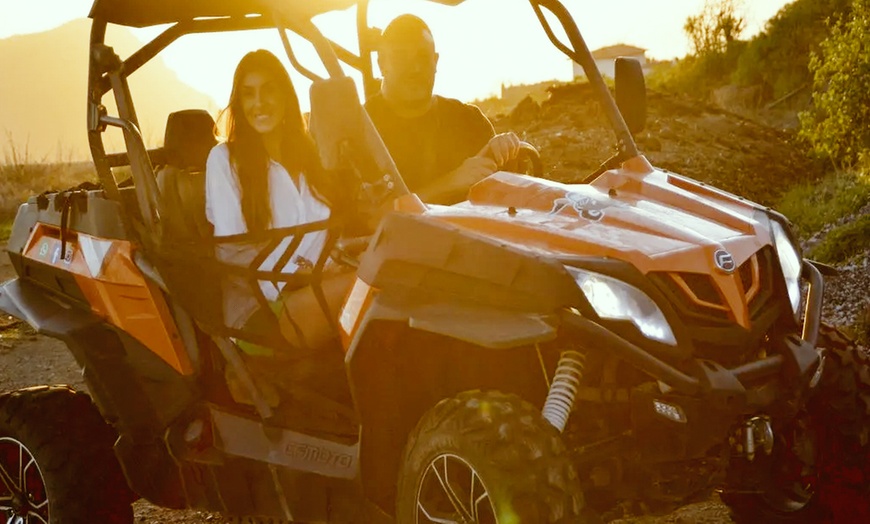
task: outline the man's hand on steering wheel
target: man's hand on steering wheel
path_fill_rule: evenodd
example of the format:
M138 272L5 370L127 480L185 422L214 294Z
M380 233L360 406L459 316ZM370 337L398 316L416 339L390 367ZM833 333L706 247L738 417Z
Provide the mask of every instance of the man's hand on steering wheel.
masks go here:
M494 135L490 140L478 154L478 156L485 156L494 160L498 166L503 166L510 161L515 159L520 150L521 141L515 133L510 132Z
M543 166L538 152L531 144L521 141L515 133L508 132L494 136L478 155L493 159L499 169L521 173L527 173L537 177L543 176Z

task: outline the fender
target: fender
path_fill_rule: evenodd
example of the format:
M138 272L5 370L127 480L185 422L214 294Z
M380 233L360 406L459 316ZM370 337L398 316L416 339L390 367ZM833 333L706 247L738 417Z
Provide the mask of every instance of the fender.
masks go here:
M495 389L520 395L531 402L542 405L547 393L546 376L528 371L542 368L534 344L554 339L558 328L557 319L526 312L516 312L484 307L460 306L432 303L414 306L404 305L397 299L380 293L370 303L351 342L345 360L352 394L359 414L361 426L359 466L365 496L386 512L391 512L396 481L407 436L423 414L440 400L470 389Z
M408 319L410 327L421 330L443 335L479 346L497 349L502 349L544 342L554 339L558 333L552 322L555 316L532 313L501 311L489 308L483 309L465 306L451 306L447 304L435 304L413 308Z
M532 312L500 310L490 307L441 303L414 304L379 293L367 309L348 349L348 359L353 354L361 336L371 322L379 320L404 323L413 329L441 335L477 346L494 349L506 349L546 342L556 338L559 322L557 315Z
M10 315L26 322L39 333L66 341L73 337L75 333L101 323L102 319L90 312L75 306L44 290L34 283L15 278L0 286L0 310Z

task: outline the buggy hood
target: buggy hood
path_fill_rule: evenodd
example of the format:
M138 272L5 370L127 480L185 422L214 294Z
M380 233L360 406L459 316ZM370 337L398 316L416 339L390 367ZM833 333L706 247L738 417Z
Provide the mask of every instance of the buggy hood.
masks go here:
M556 258L597 257L623 260L630 263L645 274L654 271L708 273L718 250L726 250L739 266L771 241L768 219L763 211L756 205L695 181L649 167L650 172L643 176L625 169L607 172L591 184L566 184L504 172L497 173L473 186L466 202L450 207L433 206L426 214L471 231L525 250Z

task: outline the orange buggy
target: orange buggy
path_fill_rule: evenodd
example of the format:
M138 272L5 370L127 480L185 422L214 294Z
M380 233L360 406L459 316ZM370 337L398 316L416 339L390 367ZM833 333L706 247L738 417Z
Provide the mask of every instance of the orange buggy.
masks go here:
M583 66L617 137L618 152L584 183L569 185L502 170L472 187L465 202L449 207L425 205L408 192L339 62L360 70L367 94L375 89L371 60L376 38L367 21L368 0L285 1L275 13L257 0L95 0L91 33L87 132L101 187L40 195L20 205L7 251L19 276L0 287L0 309L65 342L81 366L91 396L54 385L9 392L0 397L0 514L10 523L132 523L131 501L141 496L162 507L211 509L241 522L354 522L532 524L590 522L625 500L656 506L689 500L716 488L739 522L801 522L844 519L867 511L870 380L866 355L820 320L825 268L803 258L786 219L772 210L651 165L632 141L644 120L644 85L638 64L622 59L617 65L617 104L603 81L572 17L558 0L528 0L543 29L559 50ZM213 139L211 116L194 110L170 116L163 148L146 149L126 79L173 41L190 33L248 30L277 26L293 66L311 79L311 127L325 168L344 178L356 208L321 223L236 237L211 238L202 211L202 170ZM267 313L256 331L228 322L222 294L229 281L251 302L268 309L257 282L281 282L290 289L311 289L341 342L339 370L326 382L303 372L310 360L287 364L287 373L301 376L290 394L271 405L239 354L237 342L246 341L293 355ZM327 249L309 272L289 275L261 268L262 259L281 245L288 259L307 233L328 230ZM347 50L321 35L312 16L354 6L357 12L359 50ZM107 24L134 26L169 25L157 38L122 60L105 41ZM330 310L321 288L323 269L329 258L356 271L356 279L340 310ZM289 30L313 43L329 76L321 79L297 60L286 36ZM257 254L242 267L222 263L213 255L220 245L244 245ZM122 129L127 151L107 155L102 137L109 126ZM362 215L376 225L369 236L349 237L349 223ZM237 402L226 380L229 371L250 401ZM102 100L112 95L119 112L111 116ZM132 177L119 181L125 165Z

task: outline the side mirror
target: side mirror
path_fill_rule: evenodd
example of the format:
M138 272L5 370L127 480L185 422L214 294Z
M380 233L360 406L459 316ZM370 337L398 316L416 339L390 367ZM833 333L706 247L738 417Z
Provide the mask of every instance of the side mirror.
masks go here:
M615 60L615 96L617 105L632 135L638 134L645 128L646 116L646 92L644 75L641 64L635 59L620 57Z

